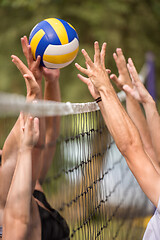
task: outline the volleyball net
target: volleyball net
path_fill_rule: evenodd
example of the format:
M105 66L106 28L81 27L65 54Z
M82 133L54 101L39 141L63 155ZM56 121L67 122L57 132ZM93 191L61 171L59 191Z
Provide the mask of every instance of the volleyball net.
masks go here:
M52 166L46 179L45 186L45 190L53 206L66 218L70 226L71 235L71 239L137 239L138 235L141 240L145 226L145 217L148 213L149 209L149 203L143 192L142 192L130 171L125 161L116 146L106 127L99 110L97 111L77 114L64 117L61 120L61 133L57 142L56 151Z
M26 103L24 96L0 93L0 115L1 147L4 140L7 136L17 117L20 111L24 111L33 115L42 116L59 116L60 131L59 136L55 144L55 153L53 157L53 161L43 186L48 199L52 206L61 213L68 222L70 229L70 238L79 240L106 239L116 239L120 240L141 239L143 235L146 224L146 216L150 215L153 209L130 171L125 160L117 148L104 122L97 103L85 103L79 104L75 103L59 103L48 101L38 101L34 103ZM118 94L121 101L126 100L122 92ZM144 81L145 75L142 76Z

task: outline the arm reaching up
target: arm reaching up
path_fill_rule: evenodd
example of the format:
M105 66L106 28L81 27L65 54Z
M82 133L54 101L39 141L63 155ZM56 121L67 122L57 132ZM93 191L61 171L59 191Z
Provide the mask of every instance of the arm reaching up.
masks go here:
M47 174L53 160L54 155L56 148L56 141L59 135L60 127L60 117L58 116L53 116L49 117L45 117L45 128L46 126L45 133L45 149L44 147L42 166L39 177L39 182L42 184ZM60 86L59 84L60 70L58 69L48 69L44 67L43 69L43 73L45 80L44 99L45 100L60 102L61 100Z
M16 239L18 240L23 239L27 239L26 237L29 232L29 229L31 222L32 194L35 184L32 183L32 150L38 140L39 136L39 119L31 117L32 116L27 116L26 123L23 115L21 112L20 117L20 145L17 162L12 181L7 198L4 214L3 233L3 239Z
M4 209L5 204L8 192L12 179L16 164L19 146L20 146L20 137L19 139L20 131L20 124L19 117L16 122L11 131L7 137L3 146L2 163L0 170L0 209ZM27 101L32 101L38 98L39 98L40 90L39 86L36 81L32 73L17 56L13 55L12 56L12 60L23 76L25 75L25 81L27 89ZM36 180L38 172L38 168L36 167L34 172L33 173L33 177L34 175ZM40 164L40 161L37 166L38 166L39 168ZM34 160L37 161L37 158ZM37 152L37 148L35 151Z
M96 41L94 46L95 50L95 57L93 63L86 51L82 50L84 57L88 67L86 69L77 64L76 65L79 71L88 76L90 80L94 85L96 89L99 93L102 99L103 107L103 116L105 116L105 122L111 134L114 139L117 146L126 160L129 167L133 173L140 185L143 190L156 207L159 199L160 191L160 177L149 158L147 154L145 153L139 133L137 129L120 102L107 74L104 60L106 45L106 43L103 44L102 49L100 54L99 45Z
M45 100L57 101L60 102L61 98L59 82L60 70L58 69L49 69L40 65L40 56L38 56L36 62L33 58L31 50L31 47L26 36L25 36L21 38L21 41L23 52L26 58L28 66L30 70L34 76L40 88L40 98L42 98ZM39 176L39 182L42 184L44 180L50 166L52 162L55 150L56 142L56 140L59 135L60 121L60 117L54 117L56 116L52 117L44 117L40 119L40 133L42 137L42 141L38 144L39 147L39 152L41 152L42 163L41 170ZM42 94L42 80L43 76L45 81L44 88L44 94ZM37 158L37 154L38 148L36 149L35 150L35 158Z
M132 77L132 79L134 87L132 88L131 89L128 85L124 85L124 90L138 101L141 102L144 108L146 115L146 117L150 134L152 141L153 147L155 151L156 155L156 159L159 166L160 166L160 151L159 147L160 135L159 129L160 131L160 119L159 114L157 110L155 101L153 99L149 93L140 80L132 60L130 58L128 61L128 69Z
M126 107L128 114L134 123L138 130L143 144L144 149L149 156L152 160L158 172L160 173L160 169L157 163L157 161L154 149L152 143L150 134L147 122L143 112L142 111L141 107L138 101L134 98L130 94L126 92ZM123 85L128 85L131 89L135 86L133 86L130 74L128 70L126 61L121 48L117 48L115 53L113 55L118 71L119 75L118 78L115 74L111 74L110 77L116 84L119 89L124 90Z

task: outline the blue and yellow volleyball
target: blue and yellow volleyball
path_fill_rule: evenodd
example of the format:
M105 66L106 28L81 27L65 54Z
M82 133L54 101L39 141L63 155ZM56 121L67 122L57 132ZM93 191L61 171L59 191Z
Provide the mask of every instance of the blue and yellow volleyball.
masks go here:
M29 37L29 42L33 56L33 57L36 61L36 59L39 54L41 57L41 65L46 67L49 68L61 68L65 67L71 63L76 57L79 49L79 40L78 35L74 27L69 23L61 19L55 18L48 18L38 23L32 30Z

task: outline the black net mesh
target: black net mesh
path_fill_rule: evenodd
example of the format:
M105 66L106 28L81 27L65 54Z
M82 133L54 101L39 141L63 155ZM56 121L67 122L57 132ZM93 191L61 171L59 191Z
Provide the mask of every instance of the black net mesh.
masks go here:
M100 111L65 116L60 118L60 134L56 144L56 150L51 167L44 184L44 188L47 196L52 206L60 212L64 216L68 223L70 228L70 238L79 240L104 239L117 239L119 240L142 239L143 233L146 226L146 217L150 210L148 200L142 192L127 165L124 158L120 153L110 135L101 115Z

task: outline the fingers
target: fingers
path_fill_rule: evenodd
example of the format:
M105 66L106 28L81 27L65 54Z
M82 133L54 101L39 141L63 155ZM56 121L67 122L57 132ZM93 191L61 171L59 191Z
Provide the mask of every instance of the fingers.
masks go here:
M88 85L89 81L90 82L89 78L87 78L83 76L80 74L77 75L79 79L83 82Z
M99 43L96 41L94 44L94 48L95 52L94 57L94 63L98 65L100 62L100 54Z
M34 60L33 57L31 50L31 46L29 44L28 40L26 36L25 36L21 38L21 43L23 52L26 58L28 66L30 66Z
M19 117L20 121L20 127L23 131L28 123L28 127L30 124L27 122L29 122L29 118L31 118L31 116L27 115L29 116L26 115L27 118L26 119L25 121L25 117L24 113L22 112L20 112L20 119ZM30 121L31 123L31 120Z
M116 85L119 89L123 90L123 83L120 82L118 77L114 74L112 74L111 73L110 78Z
M27 48L28 44L28 41L26 36L25 36L21 38L21 44L23 52L27 60L28 56L28 52Z
M23 37L26 45L27 47L29 44L27 36L25 36Z
M76 68L82 73L86 75L88 74L88 70L82 67L77 63L75 63Z
M100 52L101 64L104 69L105 67L105 60L106 50L107 44L104 42L102 46L101 53Z
M23 130L25 135L24 134L23 140L25 136L28 140L29 141L25 142L28 146L28 144L31 145L35 145L37 143L39 136L39 119L36 117L34 117L30 115L27 116L26 122L24 125L24 117L22 113L20 115L20 126L22 130ZM33 142L32 140L33 138Z
M23 77L28 81L29 81L33 80L35 83L35 79L33 75L29 74L24 74Z
M86 49L82 49L82 51L81 51L86 61L86 64L90 65L89 66L89 67L94 68L94 64L88 54L85 50Z
M39 119L36 117L34 117L30 115L28 115L27 118L26 125L28 125L28 130L32 132L32 130L34 130L33 134L35 131L35 133L39 132Z
M33 146L37 143L39 136L39 119L36 117L28 116L27 122L26 125L26 130L28 135L29 133L28 137L31 139L29 140L31 145Z
M36 59L33 59L32 50L31 52L31 47L28 43L27 47L27 51L28 55L27 56L27 60L28 66L32 66L31 65L34 61Z
M42 56L38 55L36 60L35 63L35 68L38 68L40 65L41 57Z
M31 79L35 81L35 79L32 73L26 66L17 56L13 55L10 57L12 58L12 62L14 63L21 73L25 79Z
M124 56L123 53L122 49L121 48L117 48L116 51L118 57Z
M127 93L128 93L132 95L133 93L133 89L129 86L126 84L123 86L123 90Z
M110 77L110 79L116 83L117 85L119 83L118 80L117 76L115 74L111 74Z
M30 100L33 100L35 98L38 98L39 96L39 94L40 90L38 85L33 74L24 74L23 76L25 80L27 88L27 91L28 97L29 95L31 99ZM32 96L34 98L32 99L31 96Z
M12 61L20 71L22 74L23 75L30 72L29 71L29 70L25 65L17 56L13 55L11 56L12 60Z
M92 71L95 67L95 65L99 65L101 64L105 69L105 59L106 45L108 44L104 43L103 42L102 48L100 53L99 44L97 41L94 44L95 53L94 56L94 64L88 54L85 50L86 49L82 49L82 54L83 54L86 61L86 65L87 69L83 68L77 63L75 65L79 71L87 75L88 75L88 69L92 69ZM110 71L108 70L107 70L108 72Z
M139 93L136 88L131 88L130 86L126 85L123 86L123 90L124 90L126 94L130 94L134 99L140 102L142 102L142 99Z
M30 68L33 63L34 62L35 62L34 67L35 68L39 68L41 59L40 55L39 57L38 55L37 59L33 59L32 51L31 50L31 46L29 44L28 40L26 36L25 36L21 38L21 41L22 49L27 61L27 63L29 67Z
M32 131L34 126L33 121L34 123L34 118L32 116L28 116L27 118L26 125L26 129L31 132L34 133Z
M28 132L30 132L33 137L33 144L34 146L37 142L39 137L39 119L36 117L29 116L28 119L28 123L27 121L28 127Z
M135 90L126 84L123 86L123 90L124 90L126 94L130 94L135 100L140 101L141 101L138 91Z
M113 53L113 57L116 63L117 63L118 58L120 55L120 48L117 48L115 52Z
M19 116L20 122L20 129L24 131L25 125L24 120L24 116L22 112L20 112L20 118Z
M30 116L29 119L28 126L28 130L29 130L31 134L33 139L32 143L33 147L38 141L39 137L39 119L36 117L34 117Z
M109 75L111 72L111 70L110 69L106 69L106 71Z
M25 36L21 38L21 44L24 55L26 57L27 63L28 65L29 63L29 57L28 44L29 46L28 40L26 36Z
M103 43L101 51L100 52L99 43L96 41L94 44L95 53L94 58L94 63L97 65L101 64L104 69L105 67L105 62L106 48L107 44L105 42Z
M25 131L30 132L28 131L32 132L33 124L33 117L29 115L26 115L26 119L25 120L25 116L22 111L21 113L20 111L20 128L21 130L27 132Z
M117 48L115 53L113 53L113 56L116 62L118 59L119 58L121 58L119 57L123 58L124 61L125 59L121 48Z
M36 116L34 119L34 125L35 139L35 143L38 141L39 137L39 120Z
M127 67L132 79L135 83L138 82L140 82L139 76L137 72L135 67L131 58L129 58L128 61Z
M131 58L128 59L128 63L131 67L135 67Z
M115 53L113 53L113 57L114 59L119 72L124 71L122 70L127 70L127 68L126 61L121 48L117 48Z

